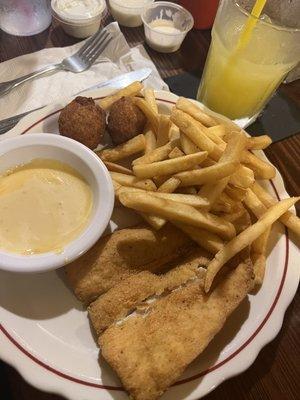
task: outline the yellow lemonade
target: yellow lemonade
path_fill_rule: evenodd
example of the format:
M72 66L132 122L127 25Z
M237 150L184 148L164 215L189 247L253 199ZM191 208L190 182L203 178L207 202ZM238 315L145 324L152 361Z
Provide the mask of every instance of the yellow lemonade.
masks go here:
M245 50L234 52L234 45L226 47L215 30L212 33L212 42L209 53L203 76L198 93L198 99L211 109L232 119L236 119L244 117L250 117L254 115L262 109L268 99L293 66L294 63L285 64L276 62L276 56L273 63L270 57L264 58L264 52L270 52L278 45L269 41L269 45L266 49L266 40L250 42ZM228 32L227 41L230 41L230 32ZM269 40L276 39L270 35Z

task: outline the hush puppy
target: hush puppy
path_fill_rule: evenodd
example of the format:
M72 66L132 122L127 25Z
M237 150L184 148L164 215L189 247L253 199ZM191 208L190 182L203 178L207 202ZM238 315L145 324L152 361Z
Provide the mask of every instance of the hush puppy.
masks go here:
M105 131L106 119L106 114L104 110L96 104L92 98L78 96L61 111L58 122L59 124L59 131L62 135L73 139L85 145L91 149L95 149L98 145Z
M146 117L139 108L135 105L130 97L123 97L111 105L110 112L108 118L108 123L107 128L112 140L116 145L124 142L143 132L144 127L146 122Z

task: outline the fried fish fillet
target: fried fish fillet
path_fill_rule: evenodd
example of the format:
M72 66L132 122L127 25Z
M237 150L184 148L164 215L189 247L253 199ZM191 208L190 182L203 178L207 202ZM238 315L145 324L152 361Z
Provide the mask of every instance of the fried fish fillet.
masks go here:
M141 226L120 230L102 238L86 253L78 259L65 267L67 279L77 298L86 304L88 304L102 294L124 279L143 270L147 270L153 272L161 272L165 264L188 252L194 245L191 239L171 224L166 224L161 230L156 231L146 226Z
M205 294L202 279L195 280L163 297L155 302L145 315L133 315L128 317L121 323L111 325L99 338L99 343L103 356L106 360L118 374L125 388L134 400L155 400L173 383L177 380L186 368L206 347L223 326L227 318L246 296L253 283L253 268L249 257L222 278L212 292Z
M191 252L183 261L181 256L174 262L168 265L171 269L168 273L161 275L156 275L147 271L143 271L128 278L122 281L90 304L88 308L89 316L97 335L118 320L125 317L131 310L135 308L148 298L152 296L158 296L167 291L170 291L182 285L203 275L204 269L198 267L205 267L210 260L211 256L204 250L198 247L191 251Z

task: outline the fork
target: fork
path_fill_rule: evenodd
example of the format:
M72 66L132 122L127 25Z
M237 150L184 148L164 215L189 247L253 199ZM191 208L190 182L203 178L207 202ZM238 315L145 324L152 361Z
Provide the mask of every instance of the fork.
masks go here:
M98 32L85 42L85 44L73 55L63 59L61 63L53 64L47 66L43 68L13 80L0 83L0 97L7 94L12 90L25 82L41 76L45 74L50 74L57 70L61 70L70 71L74 73L79 73L89 68L108 45L113 38L112 34L104 28Z

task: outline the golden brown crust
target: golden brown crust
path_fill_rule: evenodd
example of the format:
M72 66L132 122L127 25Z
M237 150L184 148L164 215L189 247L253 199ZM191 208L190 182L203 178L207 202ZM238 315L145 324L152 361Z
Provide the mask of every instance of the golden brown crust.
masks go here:
M143 226L119 230L108 236L101 238L90 250L77 260L73 262L65 267L66 274L70 285L78 299L87 304L89 303L118 283L132 275L144 270L155 272L161 272L164 265L182 255L187 253L194 244L188 237L169 223L159 231L155 231L149 227Z
M252 284L253 276L253 270L250 260L248 259L228 274L210 294L205 294L201 282L197 281L193 282L179 290L174 291L169 295L159 300L155 303L146 317L136 316L127 319L120 325L113 325L106 330L99 339L102 354L106 360L118 374L125 388L135 400L155 400L180 376L189 363L195 359L204 349L224 324L227 318L246 296Z
M176 263L181 266L175 267L175 264L170 265L175 268L164 275L158 276L147 271L143 271L128 278L113 287L107 292L92 302L88 308L89 316L97 335L98 335L109 326L118 320L125 317L131 311L149 297L155 295L159 295L164 292L171 290L199 276L199 267L207 265L209 261L209 257L205 251L199 248L195 248L187 258L183 261L179 258Z
M90 148L95 149L98 145L105 131L106 119L106 114L104 110L94 102L93 98L89 98L78 96L61 111L58 122L59 126L59 132L64 136L72 138L75 140L80 142Z
M130 97L123 97L116 101L111 107L110 112L108 118L108 122L107 127L111 137L114 144L119 144L125 142L130 139L137 135L142 133L144 129L146 121L146 117L138 107L134 103Z

